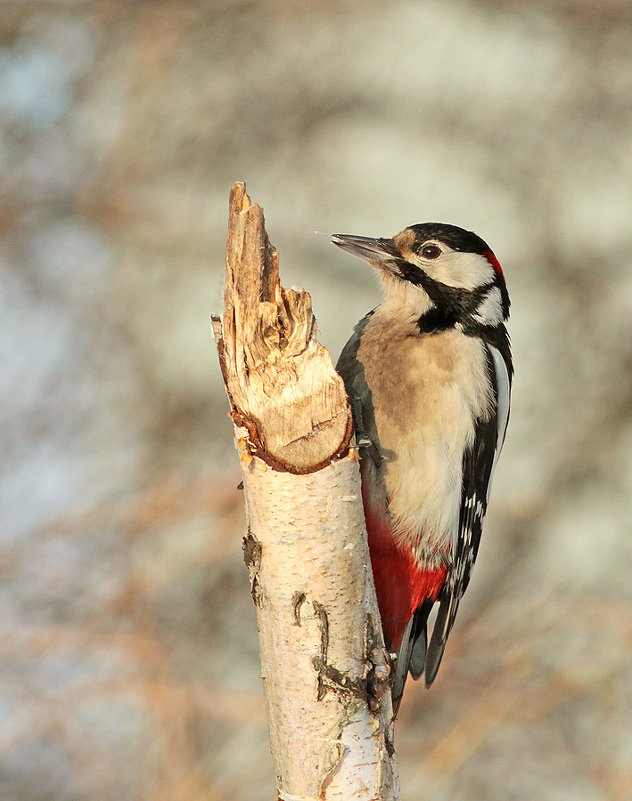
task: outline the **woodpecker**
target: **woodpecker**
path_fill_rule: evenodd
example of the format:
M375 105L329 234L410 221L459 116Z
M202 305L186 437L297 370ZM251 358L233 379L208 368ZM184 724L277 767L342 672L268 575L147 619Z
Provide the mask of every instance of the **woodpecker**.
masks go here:
M510 302L501 265L487 243L474 233L450 224L426 223L411 225L390 239L338 234L330 236L333 244L368 261L381 279L384 301L358 322L337 363L349 397L361 460L362 492L371 561L386 646L397 655L392 691L394 711L398 710L408 672L417 680L424 672L427 688L435 679L455 617L477 555L495 466L504 441L508 421L513 368L507 325ZM435 603L439 605L428 644L429 615Z

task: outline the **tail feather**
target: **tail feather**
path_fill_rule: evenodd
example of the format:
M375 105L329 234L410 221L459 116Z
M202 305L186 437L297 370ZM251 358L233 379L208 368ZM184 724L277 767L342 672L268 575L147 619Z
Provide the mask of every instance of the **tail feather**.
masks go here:
M410 662L410 672L415 681L419 678L424 670L426 660L428 643L427 632L427 625L428 617L432 609L434 602L427 598L414 613L412 633L413 637L413 644Z
M425 667L425 685L428 689L433 682L437 674L445 648L448 635L453 621L451 618L452 597L450 593L442 592L439 601L439 609L430 640L427 652Z
M393 716L396 716L399 708L408 674L411 657L414 641L411 635L414 619L414 615L410 620L404 634L397 658L393 682L391 690L393 710Z
M414 680L418 680L424 669L426 659L428 642L427 641L427 631L425 627L414 643L411 655L409 668L410 673Z
M417 609L411 618L404 634L398 655L392 688L393 710L396 716L401 701L408 673L416 680L420 677L426 664L427 642L427 620L433 605L433 601L426 599Z

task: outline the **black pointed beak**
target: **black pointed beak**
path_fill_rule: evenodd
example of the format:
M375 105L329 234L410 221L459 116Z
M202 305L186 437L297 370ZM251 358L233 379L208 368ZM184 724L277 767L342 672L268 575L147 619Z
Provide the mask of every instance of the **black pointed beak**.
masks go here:
M329 237L333 244L354 255L365 259L369 261L373 261L392 269L395 260L401 260L401 255L392 239L376 238L365 237L345 234L334 234Z

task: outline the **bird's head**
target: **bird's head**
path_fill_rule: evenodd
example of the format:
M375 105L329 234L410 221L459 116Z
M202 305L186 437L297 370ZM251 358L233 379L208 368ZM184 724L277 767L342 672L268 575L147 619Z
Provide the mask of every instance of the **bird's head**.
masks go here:
M435 309L456 324L476 326L498 326L508 318L509 299L501 265L488 244L474 233L452 225L440 223L424 223L409 226L392 238L373 238L342 234L331 235L331 242L341 248L365 259L378 270L385 294L385 306L395 313L402 313L417 318Z

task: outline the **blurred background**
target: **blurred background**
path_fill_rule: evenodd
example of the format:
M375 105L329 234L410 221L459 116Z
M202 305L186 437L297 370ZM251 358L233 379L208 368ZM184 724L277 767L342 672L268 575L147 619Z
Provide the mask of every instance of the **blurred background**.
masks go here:
M220 310L228 190L240 178L263 207L286 285L304 285L312 294L322 342L337 355L357 319L380 300L370 268L327 244L314 230L390 236L410 223L438 220L472 229L488 240L504 265L513 302L511 327L516 367L513 413L476 570L433 690L409 683L396 728L403 800L626 801L632 791L632 228L632 9L626 0L363 2L218 0L5 2L0 6L0 571L0 798L9 801L265 801L275 794L263 708L255 623L241 550L243 518L237 459L208 318Z

